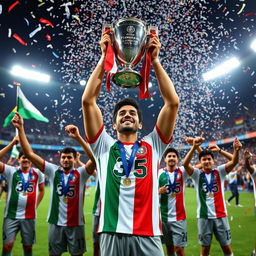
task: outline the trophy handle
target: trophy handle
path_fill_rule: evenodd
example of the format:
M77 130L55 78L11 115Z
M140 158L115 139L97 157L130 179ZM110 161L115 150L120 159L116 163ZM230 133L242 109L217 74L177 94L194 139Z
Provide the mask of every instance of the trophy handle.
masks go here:
M156 34L158 37L158 27L154 26L148 26L147 35L150 36L152 34Z

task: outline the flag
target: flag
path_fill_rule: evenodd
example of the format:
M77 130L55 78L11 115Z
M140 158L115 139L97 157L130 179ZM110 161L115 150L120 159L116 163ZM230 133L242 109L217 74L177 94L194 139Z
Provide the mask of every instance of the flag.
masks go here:
M16 145L14 145L11 152L11 157L16 158L17 158L19 154L19 150L18 150Z
M49 120L41 114L41 112L30 103L21 90L21 88L19 87L17 88L18 104L18 109L16 106L9 115L5 118L4 122L3 127L5 127L9 125L16 111L18 111L21 116L25 119L31 119L33 118L39 121L48 122L49 122Z
M244 120L245 119L238 119L236 120L235 121L235 125L239 125L243 124Z

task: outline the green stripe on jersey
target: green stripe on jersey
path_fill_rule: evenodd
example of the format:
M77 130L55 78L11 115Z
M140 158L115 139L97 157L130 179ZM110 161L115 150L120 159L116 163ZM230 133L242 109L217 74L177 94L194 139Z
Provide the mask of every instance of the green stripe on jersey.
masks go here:
M18 205L19 193L16 189L17 187L17 183L21 182L21 179L19 175L18 171L16 171L13 176L12 181L11 195L10 197L7 214L7 218L12 218L12 219L16 218L16 214ZM23 183L20 183L20 188L22 188L21 184Z
M162 222L165 222L165 224L168 220L168 194L161 194L160 204L160 208L161 212ZM165 172L164 172L160 175L159 180L159 188L164 186L164 185L168 184L167 178Z
M205 183L205 181L202 174L200 174L199 179L198 190L200 202L200 218L208 218L208 211L206 203L206 194L203 190L203 187Z
M118 159L120 156L119 148L117 143L115 143L110 149L107 170L107 174L106 187L105 196L104 217L104 221L103 232L105 231L112 232L116 232L116 230L118 219L119 196L120 190L120 188L121 174L120 177L114 175L113 171ZM110 227L114 227L113 230L110 230ZM100 165L100 169L101 171L101 167Z
M57 193L58 193L58 184L62 183L61 182L61 180L60 171L56 171L55 174L54 180L53 181L52 202L50 208L51 206L51 211L49 217L48 222L52 224L56 224L58 223L59 207L59 197Z

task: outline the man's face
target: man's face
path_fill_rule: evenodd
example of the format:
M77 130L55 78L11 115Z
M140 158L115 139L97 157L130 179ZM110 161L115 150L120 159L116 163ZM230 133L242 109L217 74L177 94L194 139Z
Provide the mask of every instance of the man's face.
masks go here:
M74 166L75 160L73 153L62 153L60 159L60 164L62 168L66 171L72 170Z
M31 167L32 163L25 155L22 155L18 160L20 166L22 170L25 169L27 169Z
M138 115L137 110L136 108L130 105L125 105L118 110L117 114L116 121L113 125L113 128L119 132L121 133L124 132L137 132L139 128L140 129L142 128L142 124L140 122L139 124L139 119Z
M179 158L177 156L174 152L169 152L164 159L164 161L166 164L169 170L170 169L174 169L178 163L179 162Z
M201 156L200 162L202 166L203 170L208 171L212 171L214 165L214 161L211 155L206 155L202 157Z

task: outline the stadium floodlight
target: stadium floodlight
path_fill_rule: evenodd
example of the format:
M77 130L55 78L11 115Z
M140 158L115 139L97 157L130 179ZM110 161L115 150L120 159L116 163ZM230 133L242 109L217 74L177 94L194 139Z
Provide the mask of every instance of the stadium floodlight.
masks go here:
M203 78L205 82L206 81L211 80L215 78L223 75L228 73L232 70L240 65L240 61L236 58L234 57L221 64L215 68L210 71L203 74Z
M252 41L251 45L251 49L256 52L256 39L253 40L255 41Z
M50 80L50 76L46 74L41 73L36 71L25 69L20 66L16 66L18 65L14 66L10 72L12 75L22 77L27 79L36 80L42 82L46 82L47 84Z
M81 86L85 86L86 84L86 80L81 80L80 83Z

